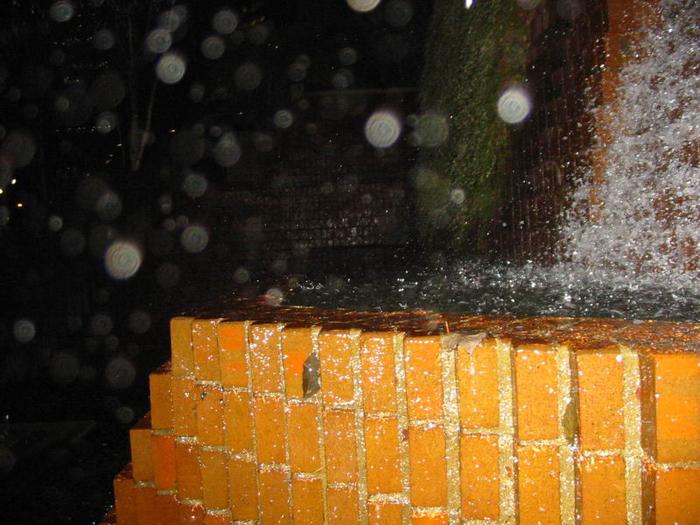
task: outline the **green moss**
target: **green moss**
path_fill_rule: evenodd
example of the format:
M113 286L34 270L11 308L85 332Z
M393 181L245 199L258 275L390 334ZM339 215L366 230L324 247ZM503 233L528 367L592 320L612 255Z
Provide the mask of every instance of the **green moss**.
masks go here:
M511 84L521 82L525 73L527 54L527 29L521 10L514 0L479 0L468 10L460 0L436 0L428 39L425 64L420 85L420 101L422 111L432 110L448 117L449 137L440 147L422 150L421 165L431 171L420 170L416 178L419 233L424 240L431 241L448 233L453 244L460 246L469 242L468 236L492 217L502 199L504 162L509 144L509 128L498 116L496 108L499 95ZM451 200L450 195L456 188L464 191L464 200L460 203L459 193Z

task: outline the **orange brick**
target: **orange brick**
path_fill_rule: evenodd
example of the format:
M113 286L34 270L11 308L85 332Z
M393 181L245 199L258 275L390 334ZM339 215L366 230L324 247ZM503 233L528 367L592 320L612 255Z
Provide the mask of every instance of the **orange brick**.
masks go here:
M546 525L560 524L560 517L559 454L557 446L545 445L517 446L518 470L519 522L523 525L535 524Z
M173 428L173 411L171 381L171 373L168 367L163 367L149 375L151 418L151 424L153 429L163 429L168 430Z
M655 393L656 401L655 408L657 461L667 463L700 461L700 354L694 353L683 354L661 354L653 356L655 363Z
M324 416L324 425L326 472L328 483L354 483L358 477L357 464L356 443L355 416L353 412L336 410L326 410Z
M114 478L113 483L115 503L115 509L117 517L117 525L135 525L137 517L136 510L136 505L135 484L132 476L131 465L129 464Z
M460 470L461 488L462 518L475 520L488 519L499 520L500 483L499 478L499 459L498 436L492 435L462 435L460 441Z
M152 435L152 441L153 457L154 477L155 485L158 490L167 491L175 489L176 476L175 457L175 438L171 435Z
M248 370L246 352L246 323L242 322L223 322L218 325L219 357L221 369L221 382L224 387L248 387Z
M154 473L153 458L150 423L147 416L138 422L135 427L130 430L130 443L133 473L133 479L136 481L153 481L154 477Z
M579 405L579 424L582 449L587 450L614 449L622 449L625 445L623 389L624 389L623 377L624 367L621 354L610 352L582 352L577 354Z
M368 519L369 525L402 525L403 521L403 517L404 506L400 503L369 502L368 507Z
M313 350L312 345L312 340L313 330L309 328L296 328L292 329L285 329L282 333L282 350L286 392L287 398L293 399L294 398L299 399L304 397L303 384L303 377L304 363Z
M395 333L363 333L360 338L361 346L361 370L364 407L367 414L396 411L396 390L394 341Z
M279 399L273 398L257 398L254 400L255 410L255 433L257 441L257 447L258 463L265 464L281 464L286 463L285 440L285 427L283 402Z
M352 360L357 348L359 339L352 331L328 331L320 333L319 338L323 403L327 406L350 404L354 399L354 376Z
M173 403L173 427L174 433L178 436L195 436L197 427L196 402L196 397L197 393L194 379L182 377L172 377L171 383Z
M161 525L160 517L161 512L157 505L156 490L154 487L146 486L136 486L135 490L136 512L138 525Z
M367 470L367 488L369 494L384 493L393 493L400 492L402 488L401 480L398 425L398 418L367 418L365 422L365 435Z
M659 470L656 475L656 523L660 525L665 524L700 524L700 468L675 468L668 470Z
M204 381L221 381L221 370L219 358L219 349L217 333L217 326L220 320L214 319L195 319L192 325L192 339L194 359L195 373L197 380Z
M440 358L441 348L441 342L439 337L413 337L405 339L404 343L407 403L408 415L410 419L436 420L442 417L443 394L442 389L442 370Z
M201 471L198 452L196 444L192 442L184 442L176 439L175 448L176 469L178 493L178 499L197 500L202 499L202 486Z
M204 518L204 525L230 525L231 521L231 517L230 513L216 512L218 513L207 513Z
M192 345L192 328L193 318L189 317L174 317L170 322L171 356L173 374L177 376L185 376L194 374L194 359Z
M449 516L447 513L443 513L437 512L438 513L423 514L415 513L411 515L411 525L449 525Z
M305 525L324 525L323 497L323 489L321 479L292 479L292 486L293 518L294 523L302 523Z
M328 513L328 525L355 525L359 524L358 494L356 489L352 488L343 488L329 487L326 492L326 496Z
M291 472L315 472L321 467L320 460L318 423L319 407L313 404L302 404L298 405L290 405L288 409L288 429Z
M557 366L556 353L544 345L531 346L518 348L516 352L515 365L518 435L520 440L537 439L553 439L558 437L559 430L558 415L558 397Z
M256 520L258 516L258 507L256 473L256 463L243 461L236 459L231 459L228 464L229 480L229 497L232 520Z
M225 445L227 449L234 453L238 453L246 451L252 451L254 446L253 439L253 420L250 394L245 392L224 391L224 417Z
M180 525L200 525L204 522L205 516L205 509L201 504L191 505L182 503L178 503L178 509L179 521Z
M197 436L199 444L207 446L223 446L224 442L224 429L223 425L224 417L223 392L221 387L211 384L197 385L196 407L197 419Z
M228 479L226 461L226 457L222 451L214 450L200 449L200 461L202 484L202 489L204 506L210 510L218 510L228 508Z
M581 495L581 512L583 525L594 524L625 524L627 519L626 510L625 479L625 461L621 456L605 456L603 457L586 457L581 459L579 463L579 479Z
M412 506L438 507L447 505L447 476L445 454L445 439L443 427L435 427L425 429L410 426L409 431L410 488Z
M252 326L250 330L250 345L249 349L252 383L254 392L267 392L282 393L282 384L280 354L280 329L282 325L274 324L261 324Z
M174 494L159 494L157 491L155 498L155 503L158 513L158 525L173 524L177 524L179 521L179 512L178 503Z
M290 498L289 491L290 485L287 473L276 471L264 471L259 473L261 518L261 525L279 525L291 523L290 506Z
M499 399L497 350L495 340L486 340L470 351L462 346L458 346L456 363L459 391L459 403L460 421L463 428L497 428L499 424Z

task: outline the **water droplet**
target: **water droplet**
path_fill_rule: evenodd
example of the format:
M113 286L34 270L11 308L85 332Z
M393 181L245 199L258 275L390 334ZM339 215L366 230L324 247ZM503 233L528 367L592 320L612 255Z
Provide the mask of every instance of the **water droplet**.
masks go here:
M107 272L113 279L124 280L129 278L136 274L140 267L142 262L142 254L140 249L134 243L127 241L115 241L107 250L105 254L105 265Z
M237 15L233 10L225 8L218 11L214 16L212 20L212 27L218 34L227 35L233 33L238 26L239 20Z
M380 110L372 114L366 122L364 129L365 136L369 143L375 147L380 148L387 148L393 145L398 139L401 133L401 125L398 118L393 112L386 110Z
M369 12L376 8L380 4L381 0L346 0L349 7L354 10L358 12L364 13Z
M499 98L497 106L498 113L501 119L507 123L514 124L522 122L528 115L531 109L531 103L528 95L522 87L513 87L506 90Z
M24 344L31 342L34 338L36 334L36 328L34 322L30 319L26 318L22 318L15 321L13 328L14 337L17 342Z
M174 84L180 81L185 75L187 67L184 58L179 54L172 52L168 52L159 59L156 68L156 75L161 81L167 84Z
M161 54L167 52L170 48L172 44L172 36L170 32L163 28L157 28L149 33L146 39L146 48L151 52L155 54Z
M209 233L202 225L191 225L183 230L180 240L185 251L189 253L200 253L205 249L209 241Z
M61 23L66 22L72 19L75 14L75 8L72 2L68 0L56 0L51 6L49 10L49 16L56 22Z

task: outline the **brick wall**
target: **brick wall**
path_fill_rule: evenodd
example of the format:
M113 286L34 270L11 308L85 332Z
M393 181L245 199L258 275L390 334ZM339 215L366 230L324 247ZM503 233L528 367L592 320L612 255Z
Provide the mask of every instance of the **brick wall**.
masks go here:
M432 314L428 312L354 313L303 308L273 308L255 303L239 303L225 317L177 318L171 322L172 361L151 375L151 413L131 431L132 461L115 479L116 513L107 518L120 524L198 523L395 524L516 523L699 523L700 514L700 324L547 318L524 319Z

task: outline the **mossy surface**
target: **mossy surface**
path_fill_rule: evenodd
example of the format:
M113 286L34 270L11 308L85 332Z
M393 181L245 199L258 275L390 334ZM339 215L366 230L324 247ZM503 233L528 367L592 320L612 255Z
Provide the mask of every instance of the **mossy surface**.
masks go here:
M504 178L504 163L508 151L510 129L497 115L497 102L500 95L508 86L522 82L525 74L528 47L527 28L522 10L514 0L479 0L468 10L461 0L436 0L427 43L425 64L420 84L420 101L422 111L434 111L445 116L449 124L449 135L446 141L436 148L422 150L421 165L415 177L419 232L422 240L431 243L448 235L451 245L460 250L473 242L470 237L492 218L502 199Z

